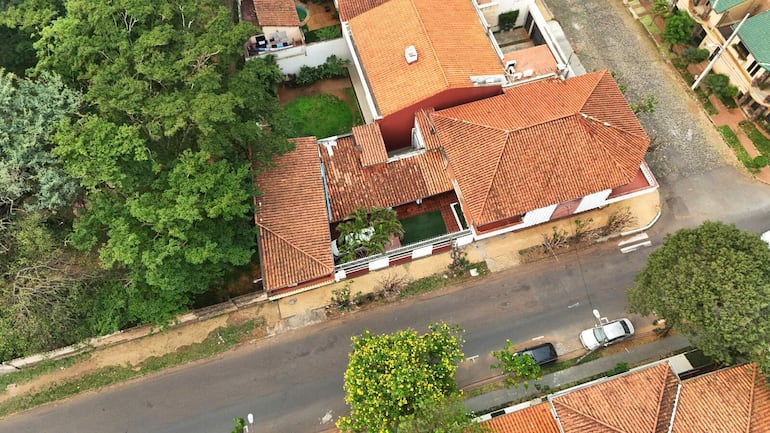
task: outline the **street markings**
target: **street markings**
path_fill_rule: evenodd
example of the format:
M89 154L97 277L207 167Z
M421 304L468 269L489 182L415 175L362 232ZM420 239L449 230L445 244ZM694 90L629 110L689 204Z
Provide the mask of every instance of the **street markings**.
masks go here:
M641 233L624 240L618 243L619 249L620 247L620 252L624 254L636 251L640 248L645 247L650 247L653 243L649 240L649 236L645 233Z
M535 337L530 340L535 341L540 340L545 338L545 336L541 335L542 336Z

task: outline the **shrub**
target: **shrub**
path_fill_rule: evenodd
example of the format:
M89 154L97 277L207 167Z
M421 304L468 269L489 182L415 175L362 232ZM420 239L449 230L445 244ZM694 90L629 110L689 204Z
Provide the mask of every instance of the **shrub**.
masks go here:
M666 20L665 27L662 36L661 35L662 40L672 45L682 44L687 43L690 39L695 22L686 12L681 11L677 11Z
M342 36L342 29L340 24L336 24L331 26L325 27L311 31L310 32L306 25L301 28L303 32L305 37L305 42L308 43L334 39L341 38Z
M755 157L753 161L754 164L756 168L762 168L768 165L768 157L764 155L760 155L756 157Z
M301 87L308 86L318 81L333 78L346 77L348 73L347 67L350 61L339 58L335 55L331 55L326 60L324 64L314 67L303 65L297 75L293 77L289 83L290 87Z
M498 23L500 30L507 31L513 29L519 14L519 10L510 11L499 14L498 19Z
M707 59L709 55L709 51L706 49L698 49L700 48L690 46L684 49L681 56L688 64L699 63Z
M722 95L730 85L729 77L724 74L710 74L705 80L705 87L712 93L716 95Z

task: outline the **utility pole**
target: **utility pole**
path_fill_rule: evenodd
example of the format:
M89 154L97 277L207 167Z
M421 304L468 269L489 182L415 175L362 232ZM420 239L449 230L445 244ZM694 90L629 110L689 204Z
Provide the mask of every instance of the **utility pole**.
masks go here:
M714 64L721 55L727 48L738 33L739 29L744 23L750 15L748 12L745 17L742 19L733 32L728 38L723 45L718 47L718 52L713 57L704 70L697 78L693 84L692 83L691 89L694 90L698 87L701 82L708 74L711 70Z

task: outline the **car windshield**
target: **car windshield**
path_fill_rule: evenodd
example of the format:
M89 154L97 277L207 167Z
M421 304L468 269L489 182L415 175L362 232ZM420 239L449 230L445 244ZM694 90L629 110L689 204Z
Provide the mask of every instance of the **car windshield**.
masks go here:
M630 335L631 333L631 332L626 323L624 322L626 321L622 321L620 322L623 328L625 335Z
M598 343L599 342L603 342L606 340L606 336L602 327L594 327L593 330L594 335Z

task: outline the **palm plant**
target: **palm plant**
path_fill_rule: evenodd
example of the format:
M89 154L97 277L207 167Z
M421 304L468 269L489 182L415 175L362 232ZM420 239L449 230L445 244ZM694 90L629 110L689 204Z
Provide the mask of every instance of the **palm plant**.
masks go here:
M354 260L360 256L364 257L385 252L385 246L390 242L393 235L402 238L404 233L403 227L398 219L395 210L377 207L366 208L362 207L357 209L344 221L337 226L337 230L340 234L338 246L343 262Z

